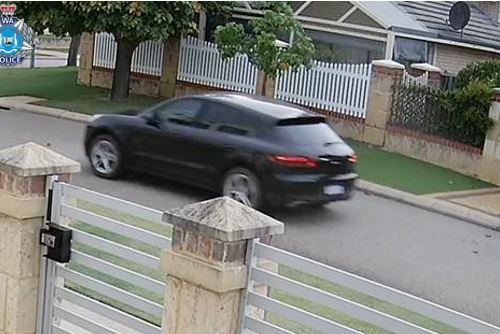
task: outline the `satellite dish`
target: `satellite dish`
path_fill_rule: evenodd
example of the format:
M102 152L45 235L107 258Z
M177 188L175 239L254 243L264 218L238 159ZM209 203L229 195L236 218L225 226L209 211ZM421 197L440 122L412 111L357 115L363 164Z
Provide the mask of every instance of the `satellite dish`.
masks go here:
M462 1L459 1L454 4L450 10L449 15L449 23L454 30L462 30L468 23L470 19L470 8L468 4Z

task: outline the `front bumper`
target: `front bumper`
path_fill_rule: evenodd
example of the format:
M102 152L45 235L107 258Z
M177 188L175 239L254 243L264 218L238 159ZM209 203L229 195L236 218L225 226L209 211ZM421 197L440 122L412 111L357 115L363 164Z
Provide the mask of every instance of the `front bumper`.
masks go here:
M356 180L359 176L354 173L334 176L318 175L274 175L273 181L268 183L271 187L268 188L269 200L273 203L280 202L281 205L286 205L298 203L319 203L348 200L352 197L354 190ZM329 193L325 191L327 187L331 189L331 186L336 186L334 193ZM343 188L342 192L337 191Z

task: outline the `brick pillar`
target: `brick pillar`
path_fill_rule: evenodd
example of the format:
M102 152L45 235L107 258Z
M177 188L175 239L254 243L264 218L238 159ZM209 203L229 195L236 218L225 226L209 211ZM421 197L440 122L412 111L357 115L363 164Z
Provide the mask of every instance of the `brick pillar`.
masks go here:
M46 179L48 175L60 175L65 181L69 180L71 174L79 171L81 167L78 163L34 143L28 143L0 151L0 292L0 334L28 334L35 333L39 284L40 252L39 235L47 205L45 194Z
M284 224L226 197L189 205L165 214L164 220L174 225L172 237L172 248L162 252L161 267L167 274L167 284L162 334L170 334L203 333L236 334L240 317L240 307L248 279L247 248L252 239L284 232Z
M493 91L493 95L491 105L490 104L489 116L494 122L494 127L487 133L484 145L483 151L483 155L489 157L500 160L500 88L495 88Z
M394 85L401 80L405 67L401 64L391 60L376 60L372 62L372 71L370 81L370 86L367 111L365 122L365 128L362 141L380 146L384 146L386 131L386 126L390 112L392 100L392 90Z
M441 84L443 71L439 68L433 65L426 63L417 63L411 65L414 75L419 76L428 73L428 84L429 86L437 89L441 87Z
M259 70L257 76L256 90L256 94L270 98L274 98L275 92L275 87L276 83L274 79L266 75L265 72Z
M178 72L178 68L180 59L180 45L181 41L180 38L176 38L172 37L166 42L164 46L164 52L162 66L162 73L160 79L159 96L167 98L171 98L176 96L176 84Z
M78 83L84 85L90 86L92 83L92 67L93 63L94 41L94 33L82 33L81 37L80 48L80 55L78 73Z

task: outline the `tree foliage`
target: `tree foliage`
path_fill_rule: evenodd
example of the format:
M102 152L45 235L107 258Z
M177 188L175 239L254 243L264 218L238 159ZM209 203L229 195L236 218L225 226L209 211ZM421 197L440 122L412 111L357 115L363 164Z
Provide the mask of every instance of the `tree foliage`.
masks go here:
M470 63L463 69L458 73L456 84L457 88L462 88L466 86L470 83L474 81L478 81L483 83L487 85L492 88L496 87L500 87L500 60L485 60L487 61L474 62Z
M492 90L486 84L474 81L465 87L447 91L427 86L409 85L404 84L395 86L392 104L390 120L391 124L403 127L481 148L483 147L486 134L493 125L493 121L489 117L489 109Z
M92 1L88 2L78 1L40 2L17 2L19 17L25 17L27 21L36 31L40 32L47 28L56 35L75 35L85 32L108 32L113 34L117 44L117 54L111 95L113 99L118 100L128 97L131 58L134 50L142 41L153 40L164 41L190 33L196 29L195 24L196 12L206 9L213 13L225 13L232 3L221 3L170 1L147 2L135 1L131 2L113 1Z
M485 83L477 81L473 81L466 86L452 90L447 94L445 94L444 102L447 110L458 116L453 118L454 121L448 126L452 127L464 137L469 139L470 143L476 146L482 146L487 132L491 129L494 124L493 120L489 118L489 111L492 93L492 89Z
M16 3L16 16L26 19L29 26L39 34L42 34L45 29L49 28L52 33L58 36L63 36L68 35L72 36L80 34L85 31L82 25L83 21L77 19L69 12L69 8L65 2L59 1L50 2L46 1L20 1Z
M239 53L247 54L250 61L272 78L276 77L279 71L311 64L314 48L311 38L307 36L300 22L294 17L292 8L285 2L266 2L263 6L263 16L251 20L250 31L246 31L242 24L231 22L217 28L215 32L215 40L223 57L230 58ZM276 42L282 36L292 36L293 39L288 47L279 47Z

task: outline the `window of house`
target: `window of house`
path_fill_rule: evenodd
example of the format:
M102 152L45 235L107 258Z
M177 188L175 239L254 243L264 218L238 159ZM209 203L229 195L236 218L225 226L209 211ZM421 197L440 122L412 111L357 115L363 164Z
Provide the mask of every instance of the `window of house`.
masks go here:
M312 30L305 30L312 39L315 46L315 53L314 58L321 61L336 63L367 63L377 59L383 59L385 55L385 43L378 41L327 32Z
M407 67L414 63L433 63L434 44L425 41L405 38L397 37L396 36L394 46L394 60L405 65Z

